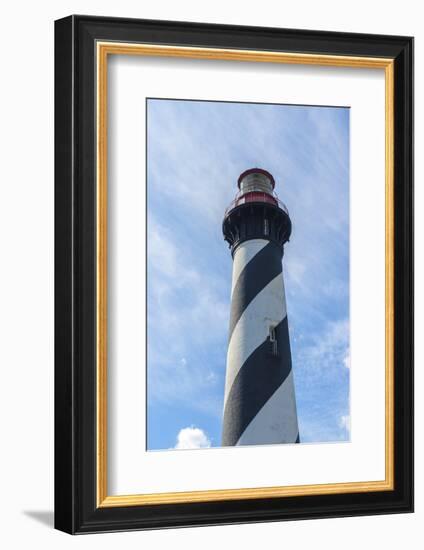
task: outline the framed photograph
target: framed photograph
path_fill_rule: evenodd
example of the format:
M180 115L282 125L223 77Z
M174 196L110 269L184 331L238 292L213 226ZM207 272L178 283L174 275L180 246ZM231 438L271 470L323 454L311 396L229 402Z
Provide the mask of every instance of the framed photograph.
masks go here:
M77 16L70 16L55 23L55 527L72 534L125 530L405 512L413 511L413 38L404 37Z

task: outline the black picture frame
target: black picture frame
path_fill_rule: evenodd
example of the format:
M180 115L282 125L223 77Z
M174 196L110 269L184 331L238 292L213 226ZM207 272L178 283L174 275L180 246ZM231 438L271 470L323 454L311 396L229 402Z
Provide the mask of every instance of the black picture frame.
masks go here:
M173 22L73 15L55 22L55 528L72 534L124 530L239 523L407 512L413 511L413 39L409 37ZM95 45L98 40L291 52L329 55L389 58L394 60L394 282L394 490L369 492L135 506L97 507L96 450L96 159Z

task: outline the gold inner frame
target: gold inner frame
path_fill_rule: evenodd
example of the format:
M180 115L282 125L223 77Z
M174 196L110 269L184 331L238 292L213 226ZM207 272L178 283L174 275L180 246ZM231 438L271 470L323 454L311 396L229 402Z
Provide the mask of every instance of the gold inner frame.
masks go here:
M394 414L393 409L394 387L394 136L394 59L310 54L174 46L98 41L96 45L97 63L97 214L97 338L96 342L97 362L97 507L110 507L261 498L385 491L394 489ZM384 69L385 75L385 357L385 480L371 481L306 485L207 490L199 491L108 496L107 489L107 63L109 55L129 55L190 58L326 66Z

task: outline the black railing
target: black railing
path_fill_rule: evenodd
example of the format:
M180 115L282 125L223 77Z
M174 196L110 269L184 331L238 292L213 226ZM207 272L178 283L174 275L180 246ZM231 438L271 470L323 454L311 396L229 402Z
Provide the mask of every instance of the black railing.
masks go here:
M267 193L255 192L244 194L238 193L225 211L225 215L238 206L244 204L251 202L262 202L275 205L282 209L288 216L289 214L288 209L284 203L280 200L276 194L271 195Z

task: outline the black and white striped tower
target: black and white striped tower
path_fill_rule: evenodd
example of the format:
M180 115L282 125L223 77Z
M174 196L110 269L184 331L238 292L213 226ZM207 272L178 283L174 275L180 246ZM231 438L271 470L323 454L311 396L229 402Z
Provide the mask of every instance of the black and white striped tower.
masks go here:
M286 206L279 201L274 192L275 182L273 176L263 169L253 168L242 173L238 179L239 193L226 211L223 223L223 234L231 249L233 260L231 307L225 390L222 446L292 443L299 443L299 434L288 327L282 267L284 245L289 239L291 232L291 222Z

